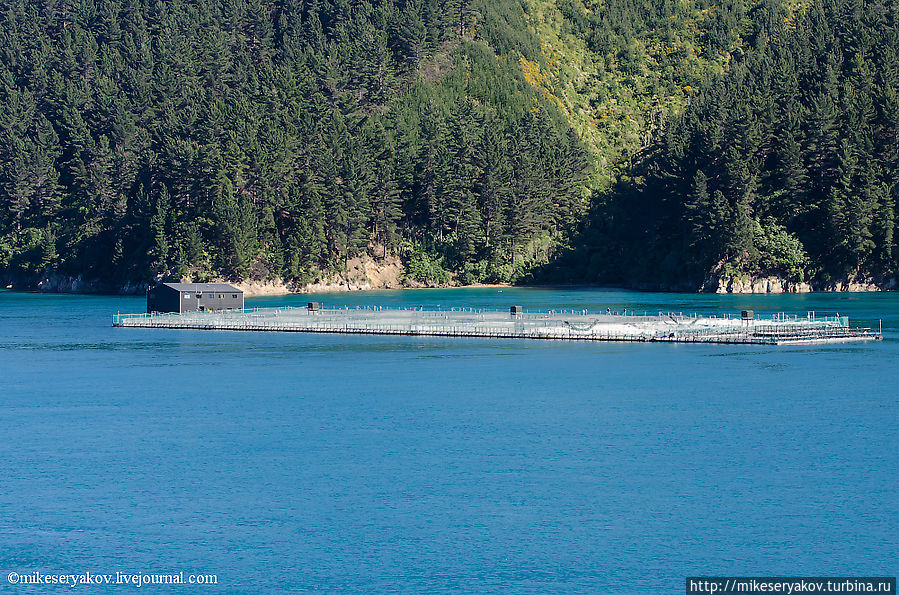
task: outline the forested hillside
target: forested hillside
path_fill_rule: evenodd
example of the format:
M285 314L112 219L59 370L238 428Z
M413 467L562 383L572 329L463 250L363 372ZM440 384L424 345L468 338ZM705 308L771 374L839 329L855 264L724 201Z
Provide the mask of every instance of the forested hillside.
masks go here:
M715 288L718 279L770 274L823 287L847 279L884 281L898 270L895 230L899 197L899 11L891 0L826 0L797 5L768 0L742 8L740 3L723 11L725 24L714 49L727 61L720 73L704 77L690 92L688 106L675 114L607 191L597 194L589 225L573 244L576 248L554 267L555 277L651 286Z
M49 269L101 279L145 279L161 273L202 278L218 274L233 278L277 276L304 281L323 271L339 271L348 257L368 251L377 256L389 251L406 256L413 276L448 281L448 268L463 273L463 281L510 280L528 265L528 253L544 257L549 242L586 212L585 177L589 165L582 144L562 116L525 81L517 60L500 59L472 30L476 23L509 51L539 45L526 30L512 30L504 15L486 7L478 17L460 0L387 0L382 2L221 0L155 2L136 0L4 2L0 43L0 165L0 269L25 274Z
M588 0L172 0L20 0L2 2L0 38L0 274L25 279L50 271L116 283L171 277L279 278L304 282L344 268L351 256L401 255L411 280L447 282L543 280L699 287L722 276L769 273L820 284L845 276L884 278L897 270L894 227L899 186L898 12L893 0L744 1Z

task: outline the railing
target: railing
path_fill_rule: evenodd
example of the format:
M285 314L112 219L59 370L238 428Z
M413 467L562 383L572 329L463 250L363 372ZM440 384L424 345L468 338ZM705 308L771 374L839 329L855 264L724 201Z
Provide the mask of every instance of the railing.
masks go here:
M848 317L836 315L832 316L821 316L812 311L803 317L795 314L777 313L766 319L743 320L728 313L702 315L698 313L669 312L659 311L657 315L632 311L615 312L591 312L587 310L556 310L525 312L513 315L500 310L471 308L407 307L361 306L324 309L309 312L306 307L281 306L269 308L254 307L241 310L232 310L179 313L120 313L113 315L113 324L118 326L121 321L138 318L142 319L158 317L185 316L225 316L254 314L276 316L281 312L300 312L315 316L334 315L339 314L343 316L373 312L385 312L390 313L411 312L420 317L433 317L468 314L485 315L508 315L513 320L562 320L569 317L590 317L599 319L646 322L664 322L669 321L686 325L695 320L715 320L738 321L749 326L757 325L761 322L769 321L773 323L831 323L848 327Z
M112 325L131 327L369 334L551 339L601 341L637 341L772 344L882 338L881 334L868 329L850 329L846 317L792 316L780 314L768 319L745 321L727 316L703 316L671 312L648 315L591 314L583 310L564 313L554 311L511 315L500 311L469 308L432 309L364 307L310 311L302 307L260 308L219 312L195 312L180 314L115 314ZM607 328L611 324L620 324L624 321L629 328L628 332ZM711 326L695 326L701 322Z

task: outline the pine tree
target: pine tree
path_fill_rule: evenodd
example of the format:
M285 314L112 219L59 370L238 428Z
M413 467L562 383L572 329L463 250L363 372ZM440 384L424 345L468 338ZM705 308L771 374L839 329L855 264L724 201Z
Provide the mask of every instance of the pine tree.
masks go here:
M490 248L492 243L501 243L506 233L506 221L504 215L504 206L510 202L512 167L509 157L509 149L507 141L498 121L494 117L486 122L484 133L481 140L481 148L478 152L480 160L479 169L481 173L477 186L480 199L480 214L484 229L484 248Z
M167 269L169 265L170 249L166 227L170 209L171 199L167 188L163 186L157 197L155 204L155 208L150 223L150 229L153 234L154 242L153 255L154 265L157 271L163 271Z

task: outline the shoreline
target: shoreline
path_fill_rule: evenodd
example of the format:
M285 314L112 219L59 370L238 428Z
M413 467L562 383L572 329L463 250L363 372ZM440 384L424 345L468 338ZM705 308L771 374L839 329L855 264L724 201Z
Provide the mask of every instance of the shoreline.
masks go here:
M898 290L893 286L866 285L862 286L854 284L837 288L810 289L806 291L688 291L681 289L671 289L593 284L540 284L526 285L504 284L441 285L425 286L349 287L342 284L310 284L298 290L275 284L261 286L258 282L245 283L237 282L229 283L243 290L245 297L250 298L346 293L371 293L385 291L448 290L481 289L540 289L549 291L556 290L593 290L647 293L705 295L747 295L818 294L838 293L843 294L893 293ZM53 287L46 289L29 285L5 284L0 286L0 291L19 293L30 293L68 295L144 296L146 284L138 291L133 291L134 286L130 284L119 288L91 285L90 287L64 288Z
M234 281L218 277L203 282L228 283L242 290L245 296L251 298L311 294L348 293L360 291L437 289L492 288L499 289L521 287L541 288L549 290L578 289L684 294L755 295L794 293L864 293L887 292L899 290L898 278L848 277L817 285L807 282L797 282L775 275L749 275L731 278L711 278L700 284L690 282L653 284L637 282L630 284L617 285L593 283L536 283L526 284L490 283L463 285L454 280L448 283L423 283L403 278L401 264L395 260L378 263L357 259L345 273L323 276L310 283L300 284L278 278L263 280L246 279ZM119 283L48 273L28 277L8 274L0 276L0 289L25 292L71 294L124 295L143 296L150 284L160 281L161 277L144 282L130 281ZM183 282L198 281L184 277Z
M246 297L272 297L288 295L296 295L342 293L393 291L401 290L406 291L441 289L497 288L499 289L515 287L524 287L508 284L488 284L423 286L413 285L408 286L398 285L371 287L350 287L340 284L311 284L304 286L299 290L294 290L275 285L259 287L258 283L248 283L232 282L231 285L243 290Z

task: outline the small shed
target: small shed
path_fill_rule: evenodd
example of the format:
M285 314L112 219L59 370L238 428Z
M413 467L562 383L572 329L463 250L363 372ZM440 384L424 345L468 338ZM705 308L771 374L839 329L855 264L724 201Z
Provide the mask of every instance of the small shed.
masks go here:
M243 291L229 284L215 283L162 283L147 290L147 313L178 313L202 311L239 310L244 309L244 296Z

